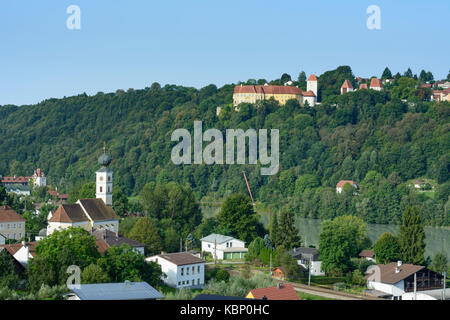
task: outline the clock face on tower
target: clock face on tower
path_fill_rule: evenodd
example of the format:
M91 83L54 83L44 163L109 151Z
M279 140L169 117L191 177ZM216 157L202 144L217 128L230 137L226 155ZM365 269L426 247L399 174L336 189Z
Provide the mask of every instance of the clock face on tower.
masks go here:
M104 177L103 179L103 176L100 176L99 179L99 181L103 181Z

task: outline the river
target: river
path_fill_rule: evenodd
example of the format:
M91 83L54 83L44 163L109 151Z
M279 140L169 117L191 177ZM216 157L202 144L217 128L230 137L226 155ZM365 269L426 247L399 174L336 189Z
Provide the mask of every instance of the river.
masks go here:
M446 227L429 227L425 227L426 239L426 249L425 256L430 256L432 259L437 252L444 252L450 260L450 228ZM313 245L317 247L319 234L321 230L321 220L296 217L295 225L298 229L304 244L307 246ZM368 224L368 235L373 244L383 232L389 232L395 235L397 234L399 226L394 225ZM218 212L218 208L202 207L203 214L208 217L213 216ZM260 212L261 222L266 226L268 225L270 213Z

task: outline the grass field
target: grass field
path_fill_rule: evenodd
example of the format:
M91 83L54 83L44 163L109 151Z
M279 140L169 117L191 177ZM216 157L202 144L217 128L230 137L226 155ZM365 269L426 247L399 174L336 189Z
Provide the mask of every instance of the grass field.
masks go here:
M297 294L301 300L334 300L336 299L328 298L320 296L297 291Z

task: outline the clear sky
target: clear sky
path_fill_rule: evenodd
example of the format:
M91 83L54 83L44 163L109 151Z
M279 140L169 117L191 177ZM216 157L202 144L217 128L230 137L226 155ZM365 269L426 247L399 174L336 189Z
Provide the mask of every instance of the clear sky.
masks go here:
M0 5L0 104L34 104L48 98L76 95L85 92L91 95L99 91L111 92L117 89L144 88L154 82L200 87L213 83L219 86L252 78L276 79L286 72L295 78L301 70L319 75L340 65L350 65L355 75L364 77L379 76L387 65L393 73L403 72L410 66L415 74L422 70L431 71L438 79L446 77L450 67L450 46L449 35L450 0L317 0L313 1L293 0L275 1L257 0L163 0L42 0L36 1L14 0L1 0ZM70 30L66 27L67 7L74 4L81 8L81 30ZM366 26L367 15L366 10L369 5L378 5L381 10L381 30L369 30Z

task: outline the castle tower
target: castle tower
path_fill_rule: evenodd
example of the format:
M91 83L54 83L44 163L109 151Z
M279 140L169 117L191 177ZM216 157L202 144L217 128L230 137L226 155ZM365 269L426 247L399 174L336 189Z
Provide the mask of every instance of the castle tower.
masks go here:
M312 91L317 98L318 92L318 83L316 75L312 74L311 74L307 81L307 91Z
M104 153L99 157L98 162L102 167L96 173L96 198L102 199L106 205L112 206L112 197L113 191L112 193L113 183L113 171L108 168L112 160L112 158L106 154L106 142L104 148Z

